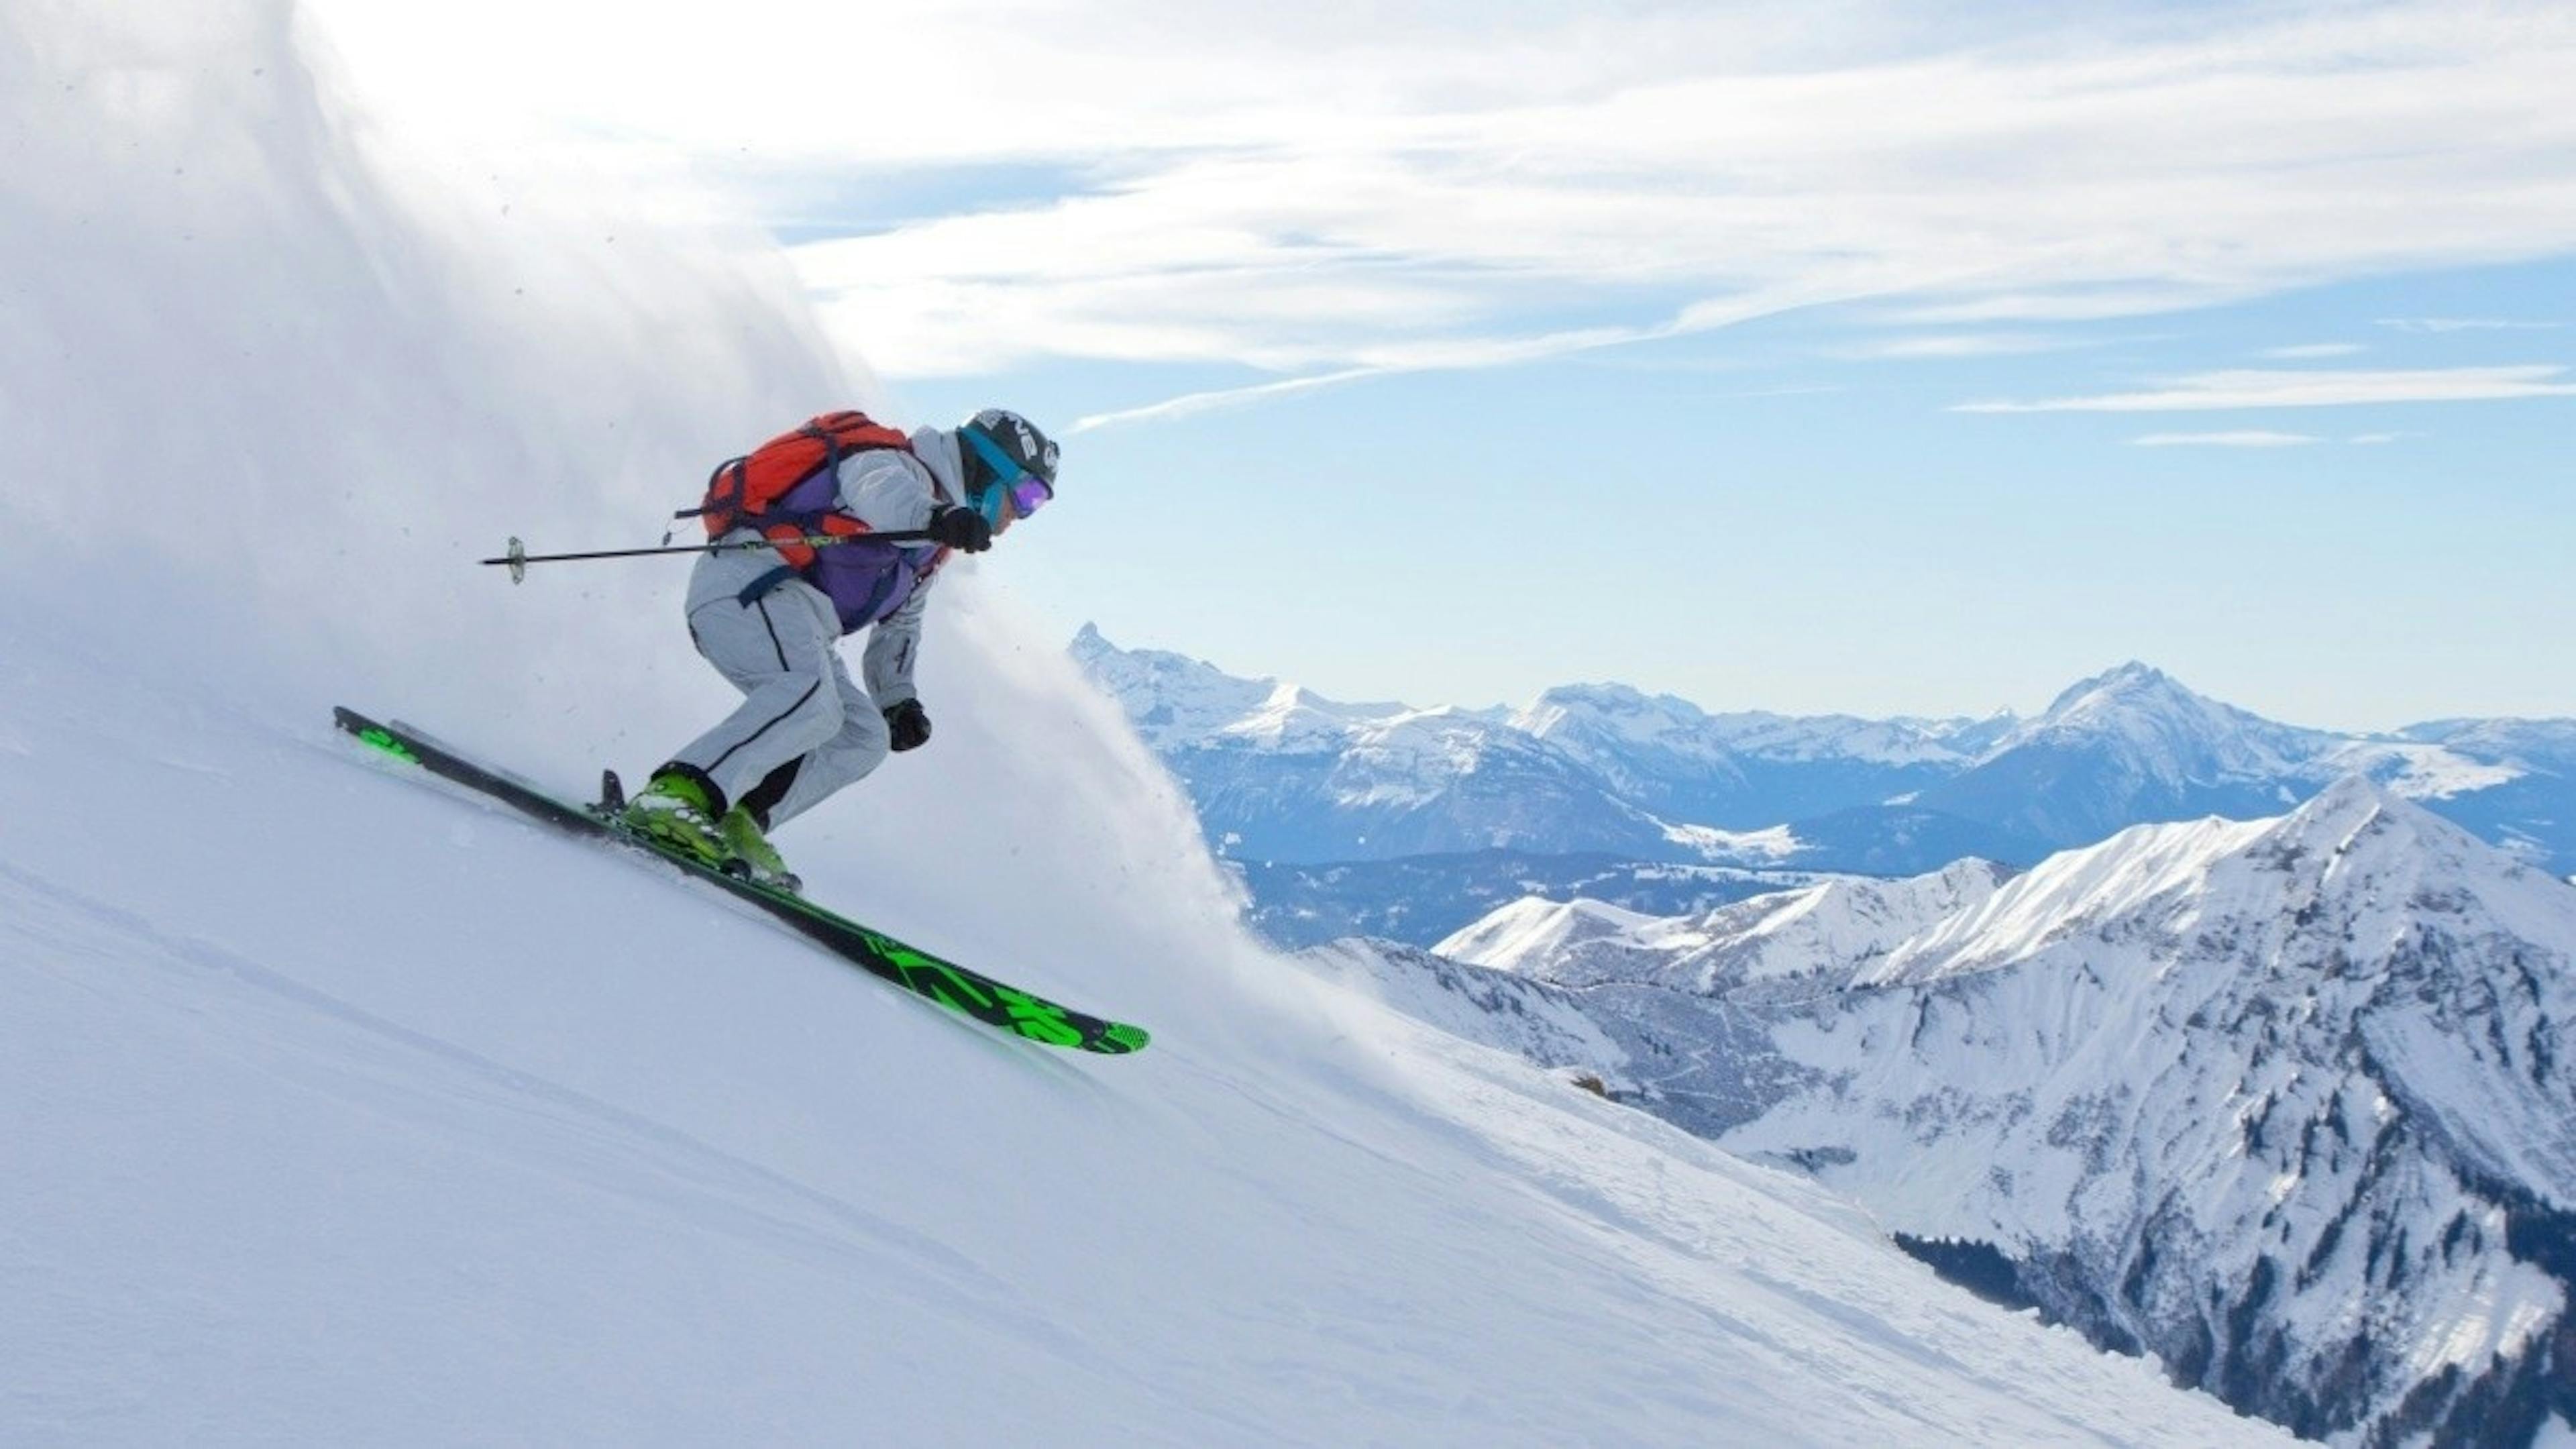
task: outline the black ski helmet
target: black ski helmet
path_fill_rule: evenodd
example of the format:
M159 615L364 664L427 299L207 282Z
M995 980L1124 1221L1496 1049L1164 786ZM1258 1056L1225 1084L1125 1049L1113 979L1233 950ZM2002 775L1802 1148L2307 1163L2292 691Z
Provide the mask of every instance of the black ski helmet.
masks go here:
M1024 417L1006 409L986 408L962 425L960 431L975 434L1024 472L1043 481L1051 492L1055 486L1059 447ZM971 490L979 492L994 476L994 469L970 437L964 450Z

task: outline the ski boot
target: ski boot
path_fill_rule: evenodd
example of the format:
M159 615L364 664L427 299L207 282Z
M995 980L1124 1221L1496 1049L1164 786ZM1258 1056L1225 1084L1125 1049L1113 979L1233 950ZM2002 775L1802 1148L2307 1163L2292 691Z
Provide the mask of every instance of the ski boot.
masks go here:
M712 810L707 788L701 781L675 769L657 772L644 790L634 797L615 818L624 829L666 850L697 861L713 869L723 869L732 852Z
M721 868L770 889L796 894L801 890L801 881L787 867L782 856L766 836L759 823L744 807L734 806L717 823L718 832L729 854Z

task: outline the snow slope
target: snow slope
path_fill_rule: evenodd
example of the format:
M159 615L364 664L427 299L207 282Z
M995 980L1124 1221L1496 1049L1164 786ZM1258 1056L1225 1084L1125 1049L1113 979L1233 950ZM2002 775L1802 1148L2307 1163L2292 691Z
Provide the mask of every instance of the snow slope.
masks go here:
M726 701L680 642L677 574L649 565L541 572L517 590L471 563L511 527L544 544L643 530L748 430L850 392L762 253L574 203L504 157L418 157L363 119L291 5L245 1L138 18L55 4L0 12L0 105L24 143L0 152L0 264L13 279L0 398L19 458L0 508L0 1440L12 1443L806 1443L1003 1444L2257 1443L2274 1436L2075 1339L1944 1289L1836 1198L1315 983L1249 944L1179 797L1117 717L970 566L948 581L923 676L940 737L787 836L815 894L1036 988L1150 1024L1157 1043L1135 1059L1080 1060L998 1038L899 995L654 869L393 774L328 729L335 698L389 711L572 791L604 760L640 768Z
M1848 1207L1520 1068L1248 975L1260 963L1191 934L1171 897L977 926L891 892L875 908L926 938L1006 954L1032 986L1135 1013L1161 1034L1141 1058L1081 1061L1000 1040L917 1004L646 868L383 772L324 733L212 708L186 683L136 680L13 634L0 907L6 1130L0 1417L18 1442L1019 1442L1037 1424L1051 1443L1650 1443L1714 1432L1781 1441L2093 1442L2116 1402L2143 1425L2114 1442L2233 1443L2243 1426L2057 1334L1936 1288Z

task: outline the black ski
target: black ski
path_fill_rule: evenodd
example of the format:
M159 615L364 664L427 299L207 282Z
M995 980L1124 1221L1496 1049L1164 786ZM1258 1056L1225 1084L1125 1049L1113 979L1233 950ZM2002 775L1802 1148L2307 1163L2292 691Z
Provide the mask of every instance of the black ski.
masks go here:
M399 722L384 725L343 707L333 711L338 727L383 753L488 796L569 833L614 844L672 864L743 899L856 966L925 999L1005 1031L1043 1044L1106 1054L1140 1051L1150 1039L1145 1029L1072 1010L918 950L785 891L733 876L662 848L611 823L604 805L588 809L564 802L512 776L478 765Z

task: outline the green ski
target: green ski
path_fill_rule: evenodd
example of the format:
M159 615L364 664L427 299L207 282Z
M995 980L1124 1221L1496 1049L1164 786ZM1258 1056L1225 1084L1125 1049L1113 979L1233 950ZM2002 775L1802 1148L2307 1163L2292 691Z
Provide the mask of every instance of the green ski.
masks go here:
M997 1028L1043 1044L1104 1054L1125 1054L1141 1050L1150 1039L1145 1029L1072 1010L916 949L789 893L728 874L661 848L617 826L598 809L570 805L510 775L478 765L402 723L381 724L344 707L333 711L338 727L382 753L479 792L569 833L611 843L670 863L747 901L851 964L923 998Z

